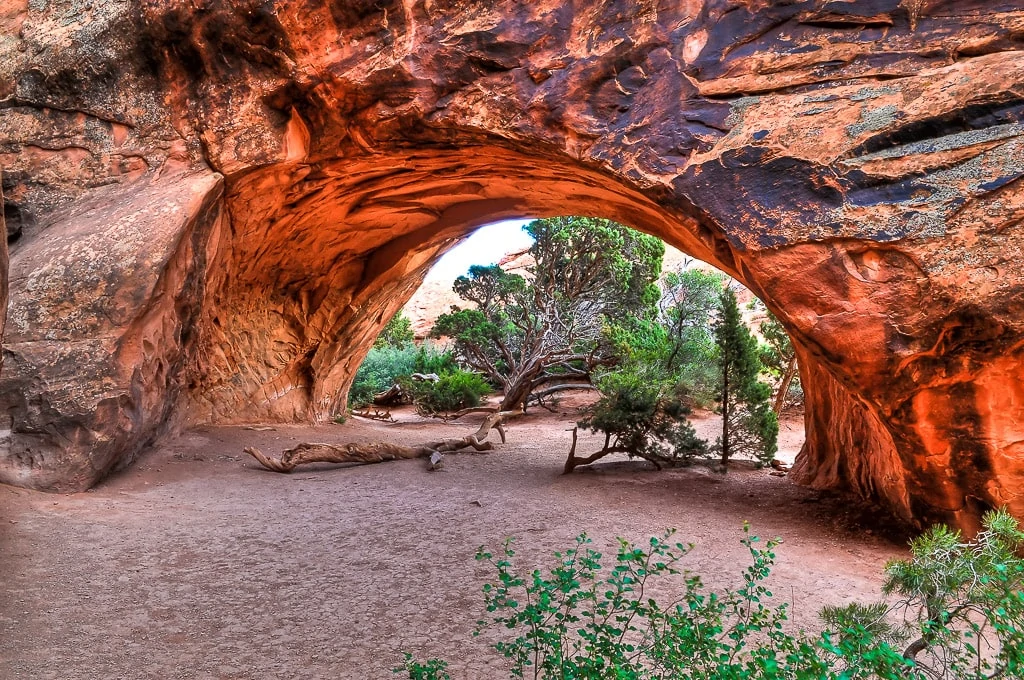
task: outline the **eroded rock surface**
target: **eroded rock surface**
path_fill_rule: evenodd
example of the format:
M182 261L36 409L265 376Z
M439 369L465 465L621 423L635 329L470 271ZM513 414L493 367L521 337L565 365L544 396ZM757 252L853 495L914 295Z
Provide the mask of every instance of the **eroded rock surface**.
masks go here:
M982 509L1004 503L1024 517L1024 277L1019 266L1024 225L1024 9L1019 2L872 0L780 2L375 2L104 2L37 5L0 1L0 165L19 236L12 251L12 303L0 400L12 418L13 436L1 466L3 479L46 489L84 488L126 461L171 423L324 418L342 408L349 380L381 324L408 298L434 260L480 223L512 217L591 213L642 228L738 277L762 297L790 329L803 357L809 433L797 476L815 486L849 488L918 521L945 520L972 527Z

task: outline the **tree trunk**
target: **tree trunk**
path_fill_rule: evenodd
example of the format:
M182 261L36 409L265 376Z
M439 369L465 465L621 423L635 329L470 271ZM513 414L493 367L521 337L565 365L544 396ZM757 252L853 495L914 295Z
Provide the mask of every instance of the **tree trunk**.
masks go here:
M523 410L532 388L532 379L526 379L514 383L506 392L499 406L499 410L504 411L518 411Z
M621 447L614 447L610 446L610 435L606 434L604 446L598 451L585 457L577 457L575 454L577 445L578 433L578 427L574 427L572 431L572 443L563 470L563 474L570 474L577 466L590 464L612 453L622 452L623 453L631 453L628 449ZM650 461L660 470L661 468L656 461Z
M729 408L730 404L729 385L729 376L728 363L726 363L723 372L722 409L722 446L721 465L726 466L730 457L729 442Z
M477 451L491 451L494 443L486 441L491 429L498 429L503 444L505 440L502 419L516 413L496 412L487 416L477 431L465 437L444 439L413 446L407 446L385 442L351 443L340 445L321 443L302 443L283 452L279 459L270 458L256 447L248 447L243 450L267 468L274 471L288 473L299 465L313 463L337 463L370 464L402 459L427 458L436 453L455 451L471 447ZM436 467L438 463L432 463L432 467Z
M777 394L773 408L773 412L778 416L782 411L789 388L798 368L796 355L794 354L789 361Z

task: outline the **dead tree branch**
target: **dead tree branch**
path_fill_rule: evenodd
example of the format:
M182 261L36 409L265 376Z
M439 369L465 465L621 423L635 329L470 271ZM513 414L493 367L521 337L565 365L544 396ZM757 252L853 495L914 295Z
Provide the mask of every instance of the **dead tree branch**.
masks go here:
M434 455L470 448L480 452L493 450L494 444L487 439L491 430L497 430L502 443L506 442L503 421L520 413L515 411L509 412L495 411L485 418L476 432L459 438L448 438L411 446L383 442L351 443L340 445L321 443L302 443L283 452L280 458L271 458L255 447L247 447L243 450L254 458L267 469L286 473L301 465L314 463L371 464L395 460L422 458L432 459L431 467L436 468L441 460Z

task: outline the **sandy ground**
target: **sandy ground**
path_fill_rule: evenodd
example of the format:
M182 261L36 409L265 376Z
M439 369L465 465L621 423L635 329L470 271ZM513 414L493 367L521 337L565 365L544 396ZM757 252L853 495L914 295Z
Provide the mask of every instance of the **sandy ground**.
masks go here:
M111 678L387 678L404 651L449 659L453 679L507 678L503 662L488 647L496 633L473 638L474 622L484 615L480 588L491 572L472 558L478 546L515 536L525 564L540 564L586 529L600 547L612 546L616 535L639 541L674 526L682 540L697 544L685 564L715 585L736 584L745 562L741 526L748 519L758 535L784 536L772 582L776 595L792 603L794 625L813 629L822 604L875 599L884 562L904 551L876 522L873 531L858 527L863 518L849 502L797 487L782 478L741 466L724 477L699 468L655 472L645 463L619 460L561 477L573 413L569 402L558 416L541 412L509 426L509 443L493 453L449 455L441 471L426 473L422 460L358 467L319 466L285 475L260 470L240 449L253 444L275 454L301 440L335 442L386 439L408 443L464 434L473 424L424 421L407 412L393 425L353 418L346 424L253 431L240 428L205 428L190 432L149 452L132 468L88 494L54 495L0 488L0 678L106 679ZM800 437L799 422L784 425L784 452L795 453ZM597 439L582 439L581 453L597 447ZM715 418L703 417L699 429L714 430Z

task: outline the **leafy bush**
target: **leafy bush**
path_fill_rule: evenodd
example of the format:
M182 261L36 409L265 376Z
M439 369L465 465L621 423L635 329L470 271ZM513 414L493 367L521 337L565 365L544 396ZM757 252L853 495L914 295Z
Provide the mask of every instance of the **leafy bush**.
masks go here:
M763 367L774 383L773 390L775 394L773 408L776 414L780 414L787 401L799 405L803 405L803 391L800 384L799 367L795 349L787 332L781 322L769 311L765 309L767 319L760 324L760 332L765 341L759 348L759 357Z
M1017 521L1003 511L986 515L983 532L972 542L963 542L957 533L937 527L912 543L912 558L889 563L884 591L904 598L894 606L880 604L827 608L821 615L829 630L816 634L786 632L787 604L772 604L772 593L764 586L775 560L776 539L761 546L746 527L743 541L751 558L738 587L709 593L698 576L681 569L680 563L692 546L671 542L672 531L640 548L620 539L614 565L608 570L584 533L568 551L555 553L556 564L547 571L516 569L512 538L497 556L481 547L476 557L496 569L496 580L483 586L489 620L478 621L478 630L496 626L510 636L493 647L512 664L511 677L550 680L749 680L986 679L1024 677L1024 538ZM413 679L442 680L448 677L440 660L419 664L407 655L405 666L395 670ZM681 581L682 594L666 606L649 594L672 576Z
M431 332L432 337L449 337L460 362L482 374L503 392L500 410L524 409L533 394L542 397L566 385L588 380L590 371L609 360L601 333L605 324L631 317L653 317L658 294L657 285L665 245L655 238L607 220L584 217L556 217L531 221L524 229L534 238L525 275L505 271L498 265L470 267L468 274L455 280L453 289L469 308L452 307L452 312L440 316Z
M349 404L357 408L370 404L375 395L388 389L403 377L416 373L431 373L440 374L458 369L450 353L431 344L426 343L417 348L412 343L400 346L386 345L372 348L357 371L349 395Z
M393 669L393 673L407 673L407 677L411 680L450 680L450 676L446 670L448 664L442 660L432 659L422 663L416 661L411 654L405 652L403 665Z
M459 369L452 352L432 343L426 342L417 348L415 359L415 372L426 374L441 374Z
M892 607L880 602L875 605L825 609L822 618L838 627L849 627L851 622L859 624L866 630L904 648L903 656L915 663L915 678L939 678L979 680L990 678L1024 678L1024 535L1017 520L1004 511L989 513L983 520L984 530L969 542L964 542L960 534L943 526L934 527L911 543L912 559L891 561L885 568L886 578L882 592L901 598Z
M357 371L349 393L349 404L355 407L361 407L371 403L373 396L391 387L400 376L407 375L417 371L417 359L420 351L411 345L400 347L386 345L382 347L372 347Z
M714 406L719 393L717 389L718 376L717 359L717 353L712 353L700 359L681 366L677 377L677 385L680 392L685 395L686 401L694 408L710 408Z
M740 677L776 655L774 638L786 639L779 630L785 618L785 604L773 610L763 602L771 595L762 584L774 559L775 542L769 542L763 551L756 547L757 537L744 538L753 560L741 588L718 595L707 593L699 576L681 573L678 564L692 546L670 542L671 531L661 538L651 538L646 550L620 539L614 566L604 573L601 554L590 547L590 539L584 534L577 538L575 547L556 555L557 565L544 575L538 569L523 575L514 568L512 542L506 542L499 558L482 549L476 558L490 562L497 571L497 581L484 586L485 601L492 620L480 626L502 626L517 636L510 641L497 643L494 648L512 663L512 677L578 678ZM646 594L657 581L671 575L683 575L685 590L679 602L666 608ZM768 636L760 659L750 659L739 653L752 639L761 635Z
M710 344L703 342L703 335L710 335L710 326L706 329L695 329L685 337L673 336L670 328L657 320L631 318L606 326L604 330L604 339L611 347L618 365L646 366L659 375L659 382L672 383L682 398L692 407L710 407L715 401L718 391L717 348L712 340Z
M491 385L482 377L475 373L459 369L454 369L440 374L437 382L425 381L416 381L406 377L401 379L402 388L409 394L421 413L429 414L454 411L479 405L483 396L491 392Z

